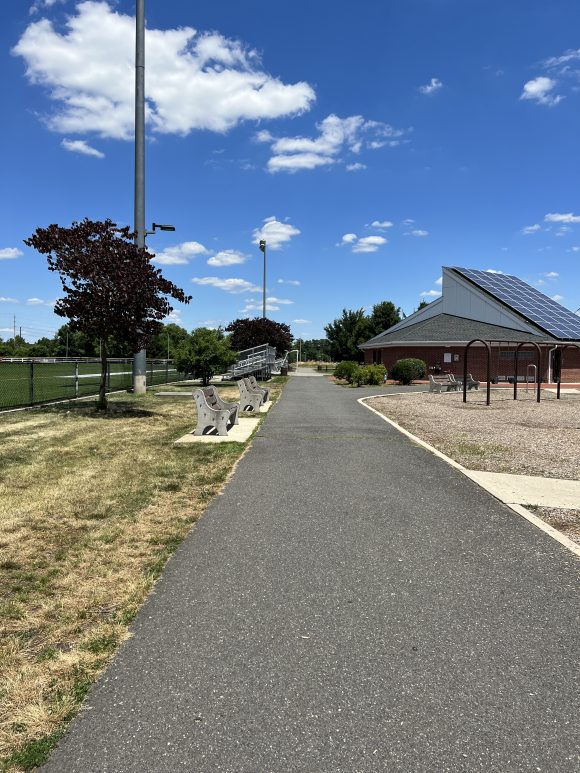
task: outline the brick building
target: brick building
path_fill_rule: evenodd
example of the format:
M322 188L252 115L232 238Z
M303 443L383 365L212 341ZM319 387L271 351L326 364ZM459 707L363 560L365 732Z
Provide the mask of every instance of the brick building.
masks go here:
M504 381L514 377L514 355L518 345L523 343L518 354L518 375L534 377L537 364L537 343L541 352L539 372L543 382L554 383L560 367L562 383L580 382L580 317L517 278L512 276L468 269L443 267L442 297L360 346L363 351L366 363L382 363L389 369L397 360L412 357L424 360L430 373L463 374L467 343L479 338L468 350L468 370L478 380L487 380L487 341L491 348L491 380Z

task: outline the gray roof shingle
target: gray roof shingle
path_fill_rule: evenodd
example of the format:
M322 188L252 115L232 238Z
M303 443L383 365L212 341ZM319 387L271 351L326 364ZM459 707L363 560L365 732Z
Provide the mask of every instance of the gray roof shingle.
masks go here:
M474 339L478 339L511 342L532 341L538 343L558 343L558 339L542 333L534 334L505 327L447 314L440 314L391 333L389 329L360 345L361 349L378 347L383 344L431 342L452 343L450 342L466 343Z

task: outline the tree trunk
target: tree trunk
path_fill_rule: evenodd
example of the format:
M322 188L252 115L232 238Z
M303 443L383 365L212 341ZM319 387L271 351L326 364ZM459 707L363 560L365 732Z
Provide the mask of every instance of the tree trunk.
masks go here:
M107 408L106 386L107 372L107 348L106 341L101 341L101 376L98 399L96 404L97 410L106 410Z

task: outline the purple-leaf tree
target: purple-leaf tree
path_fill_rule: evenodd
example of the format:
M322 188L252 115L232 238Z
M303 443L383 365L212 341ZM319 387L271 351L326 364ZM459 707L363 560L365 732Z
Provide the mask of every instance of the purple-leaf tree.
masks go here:
M47 256L49 269L59 273L65 296L57 301L54 309L56 314L69 319L71 329L98 337L101 342L101 379L97 408L106 409L107 339L112 335L132 346L133 352L145 348L150 338L158 332L162 321L172 310L168 297L187 304L192 298L167 279L151 263L152 254L134 244L134 235L128 227L120 228L110 220L92 221L86 218L81 222L73 222L70 227L62 227L55 224L37 230L24 243Z

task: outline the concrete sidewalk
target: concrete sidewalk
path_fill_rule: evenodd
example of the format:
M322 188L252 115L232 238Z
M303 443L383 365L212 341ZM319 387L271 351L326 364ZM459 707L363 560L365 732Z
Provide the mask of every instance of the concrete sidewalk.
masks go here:
M410 441L358 403L353 392L314 378L290 380L279 403L273 407L222 496L217 497L171 561L134 625L134 633L88 699L88 704L44 770L56 773L150 771L235 772L330 771L540 771L578 772L578 699L577 561L566 549L513 513L454 469Z

